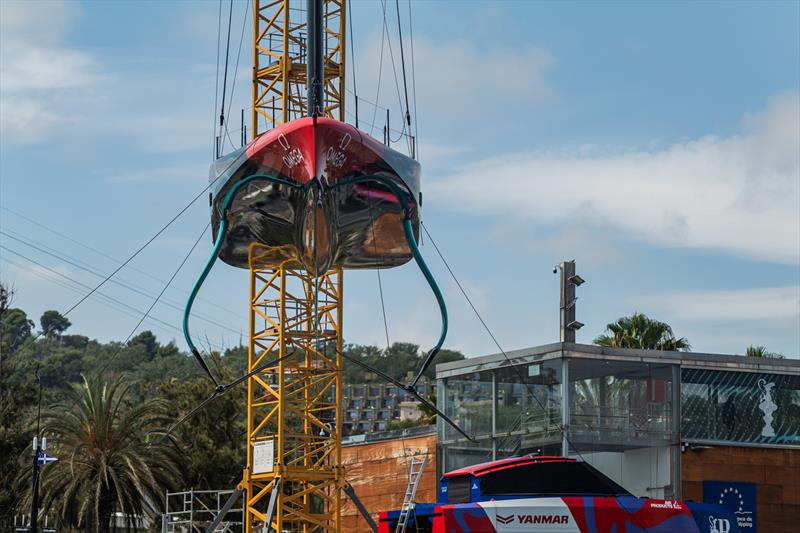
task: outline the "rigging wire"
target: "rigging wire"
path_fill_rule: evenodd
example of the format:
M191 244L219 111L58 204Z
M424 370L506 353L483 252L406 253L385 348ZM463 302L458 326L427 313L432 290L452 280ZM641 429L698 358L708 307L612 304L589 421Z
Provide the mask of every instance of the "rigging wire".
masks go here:
M356 78L355 63L356 65L355 57L354 36L353 32L352 11L352 3L348 6L349 28L350 38L351 60L350 64L352 73L354 102L355 102L355 126L357 130L359 127L359 123L358 100Z
M116 351L106 362L99 372L100 375L106 370L127 345L135 333L162 297L177 275L182 269L202 238L210 227L210 221L204 228L169 279L165 284L158 295L154 299L148 308L131 331L125 340Z
M400 46L400 50L402 71L404 92L405 98L406 114L405 118L410 132L411 124L411 119L409 107L408 89L404 56L404 47L402 33L402 28L400 16L399 0L395 0L398 28L398 33Z
M380 50L378 72L378 76L375 100L376 102L379 100L380 94L383 67L384 47L386 36L386 27L384 23L382 30L381 43ZM377 103L373 110L372 122L370 130L370 135L372 135L377 117Z
M224 142L224 138L222 135L225 124L225 104L227 89L228 67L229 61L230 41L232 17L233 0L230 0L229 11L229 16L227 32L227 40L225 58L222 95L222 100L220 108L219 139L217 142L218 148L218 152L221 152ZM217 157L221 157L221 153L217 153Z
M514 365L506 352L499 343L491 330L472 302L465 290L441 252L424 223L420 222L421 226L449 273L482 325L504 357L509 367L517 374L520 384L524 385L530 395L545 413L546 408L539 399L532 388L530 383L528 383L518 365ZM567 421L562 420L558 427L559 432L568 445L578 456L583 461L588 463L580 450L572 441L565 426ZM630 516L633 514L623 505L619 506ZM644 527L643 530L648 533L648 528ZM562 397L562 402L566 400Z
M454 281L467 302L487 333L506 360L511 368L517 373L522 385L523 383L544 412L546 408L537 397L517 365L514 365L506 352L499 343L496 337L487 324L475 306L442 253L435 241L431 236L429 231L424 223L421 223L423 230ZM571 447L581 456L580 452L571 442L564 428L565 421L562 420L559 430L562 435Z
M414 114L413 112L414 126L412 141L414 144L414 155L416 159L419 159L419 145L418 140L419 136L418 123L417 100L416 93L416 82L414 54L413 22L411 4L412 6L412 0L408 0L409 25L411 56L412 86L413 102Z
M387 42L389 50L389 54L392 66L393 76L400 110L402 111L403 107L402 99L399 86L397 71L395 63L391 41L391 34L389 33L386 9L387 9L386 0L381 0L383 15L383 24L386 29L387 37ZM403 132L406 132L406 125L404 120L403 123ZM398 142L403 136L399 136L397 140L391 140L391 142Z
M240 41L237 54L237 58L233 76L227 115L230 117L230 113L233 102L233 97L235 93L235 89L243 41L246 25L250 10L250 4L251 0L247 0L245 7L245 13L243 18L242 29L240 36ZM226 136L231 144L232 148L236 149L229 134L227 121L225 127Z
M219 79L219 69L221 28L222 12L222 0L219 0L218 19L217 45L216 52L216 67L215 90L214 107L212 115L212 161L217 158L217 140L216 119L216 115L218 107Z

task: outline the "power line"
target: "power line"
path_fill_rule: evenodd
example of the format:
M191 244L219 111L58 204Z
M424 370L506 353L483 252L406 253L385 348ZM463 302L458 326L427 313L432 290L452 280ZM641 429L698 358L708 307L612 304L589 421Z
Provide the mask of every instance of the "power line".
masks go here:
M49 251L37 245L37 241L21 239L10 234L3 230L0 230L0 235L3 235L24 245L77 268L84 271L101 278L107 274L89 267L83 266L65 254L53 253L52 249ZM122 281L118 279L114 280L110 282L145 297L152 298L153 294L134 285ZM206 322L236 334L241 331L201 315L196 316ZM164 298L163 302L176 310L181 311L182 309L179 305Z
M235 158L219 175L212 180L188 203L183 207L164 225L120 265L67 310L61 314L65 317L81 304L121 270L126 266L165 231L170 226L201 197L205 194L234 163L236 160ZM26 343L31 343L36 341L46 331L41 331L37 335L30 338Z
M74 238L26 216L0 204L0 210L4 210L59 237L67 240L102 257L112 261L115 263L120 263L120 259L109 254L75 239ZM199 296L198 300L202 301L227 313L238 318L239 313L220 305L216 302ZM145 276L163 285L164 280L145 270L129 265L128 269ZM173 290L179 291L185 294L189 294L188 290L177 287L172 287ZM27 237L25 237L32 242L36 242ZM66 257L70 256L62 252ZM41 243L36 243L43 246Z
M142 311L120 300L106 294L100 291L96 291L91 294L102 298L101 303L133 318L136 318L142 314ZM1 244L0 249L3 249L50 273L66 280L83 289L87 289L91 287L20 253ZM180 330L171 324L150 314L147 319L161 327L180 334ZM66 286L62 283L58 283L50 277L44 276L40 273L34 270L33 274L51 281L58 285L69 289L75 292L82 293L82 291L74 287ZM43 330L28 342L33 342L46 332ZM1 259L11 262L6 256Z
M148 316L187 261L210 226L210 221L202 231L169 279L158 294L153 301L115 353L108 359L99 373L102 374L110 365L128 343L142 323Z

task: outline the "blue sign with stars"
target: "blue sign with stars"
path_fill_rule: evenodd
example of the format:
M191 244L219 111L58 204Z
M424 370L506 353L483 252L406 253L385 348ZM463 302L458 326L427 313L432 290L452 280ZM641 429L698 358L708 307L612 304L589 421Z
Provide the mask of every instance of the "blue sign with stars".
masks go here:
M741 533L756 533L756 489L754 483L721 481L703 481L704 503L708 503L722 505L730 509L736 517Z

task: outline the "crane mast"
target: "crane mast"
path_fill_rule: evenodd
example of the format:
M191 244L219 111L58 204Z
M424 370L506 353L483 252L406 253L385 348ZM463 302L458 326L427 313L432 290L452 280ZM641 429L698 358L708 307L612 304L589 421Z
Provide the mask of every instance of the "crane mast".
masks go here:
M254 14L252 118L252 134L254 138L265 131L295 119L310 115L307 110L308 20L308 5L315 0L254 0ZM345 42L346 0L322 0L321 26L323 33L321 45L323 57L322 66L324 73L322 114L341 121L345 121Z
M247 461L241 486L246 497L246 533L274 531L339 532L344 478L341 464L342 316L342 271L339 266L325 273L307 271L293 259L276 264L263 258L274 257L274 250L262 244L251 244L249 251L250 289L250 316L248 373L270 361L297 352L294 356L279 360L278 366L252 376L248 381L247 436ZM346 0L254 0L252 123L252 137L303 116L317 115L344 120ZM309 111L308 99L321 102ZM318 82L309 86L309 78Z

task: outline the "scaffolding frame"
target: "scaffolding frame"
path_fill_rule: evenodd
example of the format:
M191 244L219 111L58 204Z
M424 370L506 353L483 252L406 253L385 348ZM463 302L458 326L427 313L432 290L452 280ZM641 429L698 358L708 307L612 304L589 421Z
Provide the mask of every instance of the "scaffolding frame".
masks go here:
M275 531L338 532L340 528L341 494L344 482L341 460L341 367L342 272L340 267L315 277L292 259L274 265L275 249L254 243L250 249L250 336L248 366L249 373L276 359L278 364L248 379L248 433L247 462L241 487L245 492L247 533L258 531L268 525ZM275 505L270 517L269 502L274 498ZM271 497L277 482L279 486L276 496Z
M165 512L162 516L162 533L205 533L207 529L224 508L226 502L234 491L230 490L192 490L176 492L167 492L165 499ZM223 533L239 533L244 531L244 507L241 503L238 507L228 509L220 525L213 531Z
M254 0L253 71L252 106L252 134L254 138L267 130L308 115L306 96L307 27L305 1L291 0ZM323 99L323 115L342 121L345 119L346 0L323 0L323 62L324 76Z

